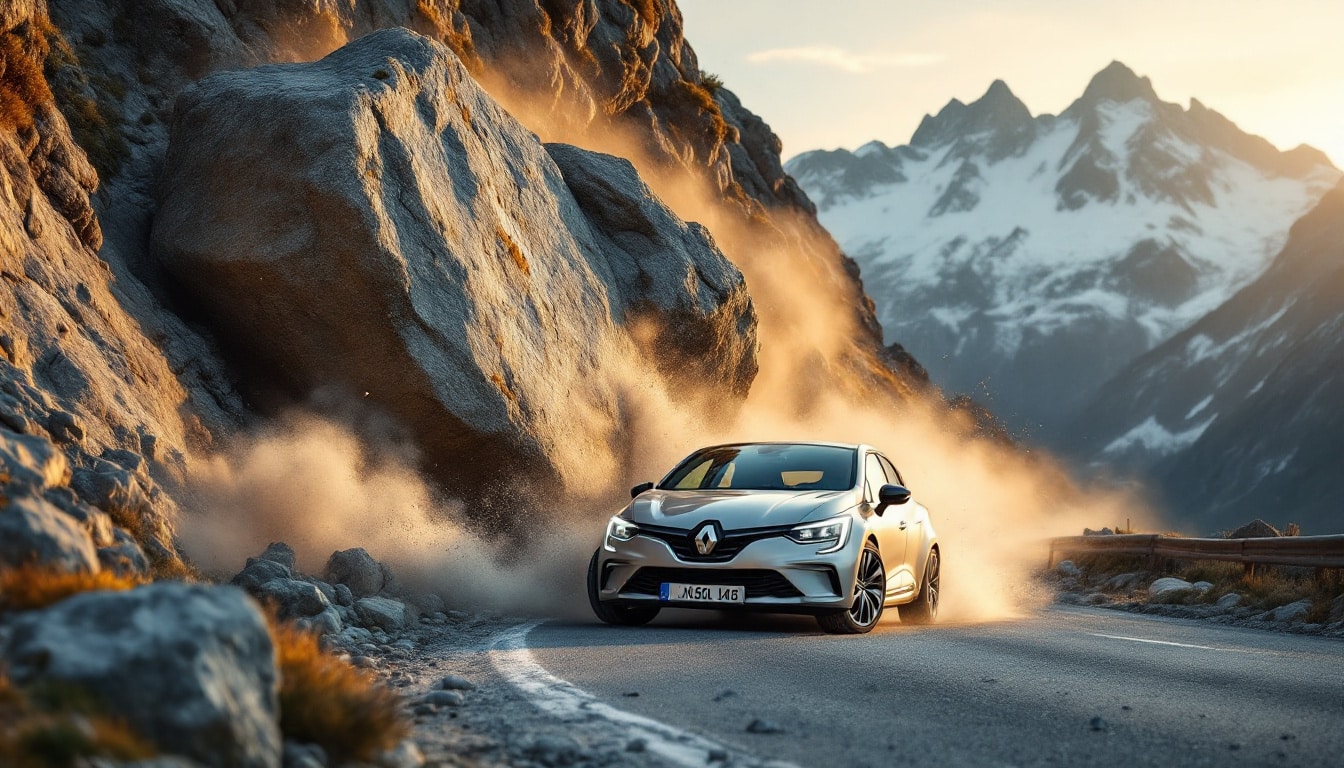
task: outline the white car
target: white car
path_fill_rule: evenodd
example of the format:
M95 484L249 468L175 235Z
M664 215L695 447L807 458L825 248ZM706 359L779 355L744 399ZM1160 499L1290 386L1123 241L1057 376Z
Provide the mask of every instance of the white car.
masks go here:
M598 618L611 624L638 625L651 621L663 607L746 610L813 614L825 631L863 634L877 624L885 608L898 606L903 622L930 623L937 617L940 589L940 548L926 508L914 501L895 465L871 446L828 443L748 443L707 447L688 456L657 484L645 483L632 489L632 503L608 522L602 544L590 560L587 583L590 602Z

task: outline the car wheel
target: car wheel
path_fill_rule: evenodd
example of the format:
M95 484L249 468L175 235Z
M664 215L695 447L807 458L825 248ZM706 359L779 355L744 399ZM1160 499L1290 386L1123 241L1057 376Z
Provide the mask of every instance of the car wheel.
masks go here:
M915 624L931 624L937 619L940 595L940 557L937 549L931 549L927 563L920 593L915 601L899 608L899 613L903 622Z
M867 542L862 553L854 589L854 601L849 609L828 612L817 616L818 622L825 632L841 634L859 634L869 632L879 621L883 612L886 590L885 569L878 550L871 542Z
M596 616L605 623L616 625L631 626L643 625L654 619L660 611L660 607L618 606L602 602L599 598L598 569L598 552L595 551L589 563L587 578L587 590L590 604Z

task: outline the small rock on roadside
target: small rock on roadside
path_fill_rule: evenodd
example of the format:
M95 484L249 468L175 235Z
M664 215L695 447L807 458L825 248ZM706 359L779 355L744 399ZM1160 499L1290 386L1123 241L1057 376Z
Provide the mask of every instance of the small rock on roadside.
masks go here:
M1220 609L1229 610L1236 607L1242 601L1242 596L1237 593L1228 593L1219 598L1216 604Z
M419 768L425 764L425 757L414 741L408 739L402 742L396 747L379 756L376 762L380 768Z
M647 747L647 740L640 738L630 740L626 745L625 751L631 753L642 753L646 751Z
M1192 589L1193 585L1189 582L1175 577L1166 577L1155 580L1148 588L1149 597L1156 597L1170 593Z
M1055 569L1058 574L1062 576L1075 578L1081 576L1081 570L1076 564L1069 560L1064 560L1057 564Z
M1268 612L1268 620L1279 622L1291 622L1302 621L1311 608L1312 600L1304 599L1278 607Z
M1089 727L1091 731L1101 732L1102 731L1109 731L1109 725L1106 720L1099 716L1094 716L1089 722Z
M465 703L465 699L463 695L460 691L452 690L437 690L429 693L424 699L425 703L435 707L460 707Z
M466 678L456 675L447 675L439 681L438 688L444 690L471 691L476 689L476 685Z

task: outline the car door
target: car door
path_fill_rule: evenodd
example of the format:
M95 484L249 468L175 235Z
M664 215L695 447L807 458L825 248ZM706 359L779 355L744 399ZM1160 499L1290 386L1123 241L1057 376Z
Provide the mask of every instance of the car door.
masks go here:
M882 515L870 518L870 525L877 537L887 577L887 598L896 598L907 595L914 589L913 571L909 568L905 554L907 547L907 532L901 524L901 505L885 507ZM877 454L869 452L865 459L865 498L875 510L879 502L879 492L882 485L898 482L896 477L889 477Z
M897 516L896 525L906 532L906 545L902 560L909 565L913 578L918 581L917 564L922 553L918 551L924 536L924 532L921 527L924 523L926 518L923 507L913 498L906 504L891 508L892 514ZM907 487L903 478L888 458L879 454L878 459L891 483Z

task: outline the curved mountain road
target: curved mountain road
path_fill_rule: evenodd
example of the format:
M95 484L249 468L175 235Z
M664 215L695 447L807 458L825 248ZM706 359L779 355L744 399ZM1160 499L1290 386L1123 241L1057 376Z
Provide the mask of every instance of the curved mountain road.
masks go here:
M601 709L614 727L642 734L640 723L658 723L729 748L711 759L741 762L741 756L806 765L1155 765L1341 765L1344 761L1344 642L1086 608L1053 607L1027 618L999 623L910 627L888 618L869 636L821 635L811 619L669 611L648 627L630 628L553 621L514 630L511 639L525 666L556 684L571 683L586 703L573 705ZM540 705L565 707L544 683L521 685L522 693ZM757 718L781 725L783 733L752 733L746 727ZM518 685L508 657L495 662Z

